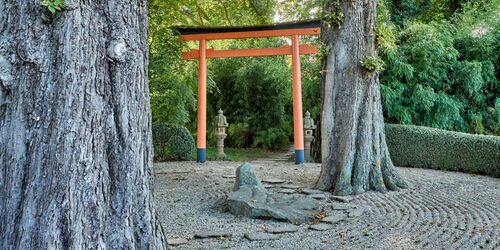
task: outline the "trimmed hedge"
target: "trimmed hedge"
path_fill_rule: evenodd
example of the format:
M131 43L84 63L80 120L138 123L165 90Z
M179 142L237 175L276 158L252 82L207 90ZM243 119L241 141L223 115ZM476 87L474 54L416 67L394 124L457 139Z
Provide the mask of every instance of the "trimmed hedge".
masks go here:
M473 174L484 174L496 177L500 177L500 137L494 136L476 135L418 126L408 125L385 124L385 128L387 144L393 161L396 166L406 167L427 168L442 170L460 171Z
M155 160L159 161L170 160L192 160L192 153L195 147L194 139L190 133L186 128L182 126L169 124L165 123L155 123L152 128L153 132L153 138L154 156Z

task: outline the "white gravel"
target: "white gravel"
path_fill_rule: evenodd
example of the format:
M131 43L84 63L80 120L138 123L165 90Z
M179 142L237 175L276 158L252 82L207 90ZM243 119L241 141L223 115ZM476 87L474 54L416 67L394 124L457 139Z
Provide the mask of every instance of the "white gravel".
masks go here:
M297 232L279 234L277 240L250 241L244 237L245 233L265 232L267 228L283 226L284 222L239 218L224 212L216 205L232 188L234 178L222 178L234 175L235 169L242 163L232 162L209 162L200 166L194 162L155 163L155 199L157 212L168 237L189 239L187 244L170 247L174 249L363 249L367 248L386 249L480 249L500 249L500 179L460 173L420 169L398 168L411 187L399 192L380 193L370 192L355 197L350 203L367 210L358 217L349 217L325 231L316 231L309 229L307 224L300 225ZM318 164L295 165L291 162L273 162L259 161L252 164L261 179L277 178L285 180L287 184L292 184L312 188L319 174L320 168ZM230 233L232 237L197 239L193 237L195 233L220 231ZM348 213L343 210L333 210L327 205L326 213L330 215L337 213ZM339 202L328 199L326 204ZM276 191L280 188L269 188Z

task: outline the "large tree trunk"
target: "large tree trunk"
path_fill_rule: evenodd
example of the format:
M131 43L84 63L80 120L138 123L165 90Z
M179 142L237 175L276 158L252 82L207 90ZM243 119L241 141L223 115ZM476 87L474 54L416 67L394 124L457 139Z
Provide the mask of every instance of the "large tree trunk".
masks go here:
M152 172L151 120L147 79L148 48L147 43L147 0L121 1L117 0L95 1L66 0L66 8L52 15L38 0L0 0L0 237L0 249L143 249L166 248L160 227L155 215L152 192Z
M406 186L391 161L385 139L384 127L378 76L377 72L370 72L359 63L369 56L376 57L375 32L376 0L339 0L327 0L325 4L325 12L339 14L339 8L345 16L340 27L337 23L329 24L325 23L322 32L322 40L330 49L325 64L325 74L322 84L322 116L321 120L322 164L321 174L317 184L319 189L332 191L340 195L358 194L371 189L380 191L391 190L397 190Z

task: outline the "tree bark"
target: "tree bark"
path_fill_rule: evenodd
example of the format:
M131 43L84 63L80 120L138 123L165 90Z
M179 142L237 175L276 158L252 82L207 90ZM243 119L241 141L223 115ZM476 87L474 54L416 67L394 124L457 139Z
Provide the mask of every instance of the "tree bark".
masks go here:
M117 0L95 1L66 0L64 9L53 14L37 0L0 0L0 235L0 249L161 249L166 247L161 228L155 214L152 192L153 181L152 170L151 122L147 76L148 49L147 0L121 1Z
M317 187L322 190L328 190L340 195L358 194L371 189L379 191L394 190L407 186L394 167L389 154L385 139L384 127L378 76L377 72L370 72L361 65L361 61L370 56L376 56L375 34L376 0L327 0L325 4L325 12L338 13L339 7L344 16L341 26L324 23L322 31L322 40L330 48L324 66L324 75L322 83L322 109L321 128L322 168Z

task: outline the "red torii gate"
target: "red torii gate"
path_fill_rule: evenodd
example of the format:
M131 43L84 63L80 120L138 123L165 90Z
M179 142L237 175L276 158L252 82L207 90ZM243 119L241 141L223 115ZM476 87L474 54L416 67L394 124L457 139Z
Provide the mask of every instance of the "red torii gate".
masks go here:
M313 54L317 53L317 48L310 45L299 45L299 35L319 35L321 31L320 28L320 21L314 21L310 21L257 26L204 28L202 27L180 27L176 28L179 33L182 40L187 41L199 41L199 49L187 52L183 52L182 58L199 60L198 99L197 132L197 162L202 163L206 161L206 121L207 99L207 77L206 60L210 58L226 58L260 56L292 55L292 77L294 132L295 164L304 164L304 146L303 125L302 94L300 54ZM227 50L223 50L207 49L207 40L214 40L250 38L275 37L279 36L290 36L292 41L292 46L283 46L279 48L262 48Z

